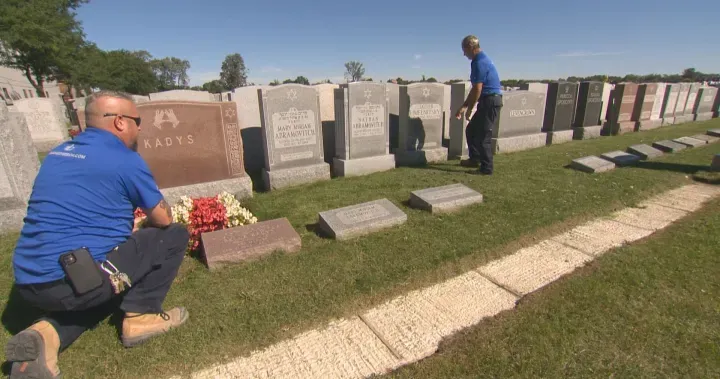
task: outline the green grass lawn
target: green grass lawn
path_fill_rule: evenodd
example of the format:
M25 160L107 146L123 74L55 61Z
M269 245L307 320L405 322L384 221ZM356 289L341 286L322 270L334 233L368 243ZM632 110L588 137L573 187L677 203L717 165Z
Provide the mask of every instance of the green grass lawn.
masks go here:
M660 232L654 237L609 253L573 274L522 300L515 310L507 312L460 333L442 344L437 354L418 363L402 368L387 377L400 378L565 378L569 377L596 378L720 378L720 257L720 201L716 200L698 213Z
M657 130L547 147L536 150L496 156L496 174L488 178L470 175L456 161L419 168L403 168L364 177L344 178L258 195L246 204L261 221L286 216L302 237L303 249L295 255L276 254L260 261L230 267L211 273L191 257L186 260L166 302L167 306L186 305L190 312L190 320L186 326L138 348L127 350L121 347L114 326L107 322L80 338L59 360L66 377L163 377L171 373L188 372L250 352L324 323L332 318L346 316L380 303L395 295L453 276L515 250L521 246L587 220L633 204L656 193L692 182L692 174L705 175L713 155L720 152L720 143L685 151L634 167L593 175L563 168L574 158L625 148L629 145L694 134L720 127L720 119L707 122L665 127ZM402 226L350 241L341 242L319 237L316 232L317 212L386 197L408 213L408 222ZM406 203L412 190L461 182L485 195L485 202L450 215L437 216L408 208ZM4 330L0 334L0 344L4 345L9 336L31 322L32 312L14 304L3 313ZM0 293L9 294L12 282L11 255L16 235L0 239Z

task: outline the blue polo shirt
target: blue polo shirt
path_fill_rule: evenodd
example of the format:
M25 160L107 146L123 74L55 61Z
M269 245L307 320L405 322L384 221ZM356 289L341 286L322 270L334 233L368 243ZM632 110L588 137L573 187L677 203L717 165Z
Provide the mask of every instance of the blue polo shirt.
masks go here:
M104 260L105 255L115 247L127 240L131 234L134 220L133 211L138 207L149 209L157 205L163 198L146 163L138 153L126 147L124 143L110 132L89 126L83 133L53 149L43 162L34 183L22 231L13 256L13 264L15 279L18 284L43 283L64 278L64 273L58 261L60 255L81 247L87 247L96 261Z
M484 51L480 51L471 61L471 75L470 79L472 84L483 83L481 95L502 94L500 79L496 68L494 64Z

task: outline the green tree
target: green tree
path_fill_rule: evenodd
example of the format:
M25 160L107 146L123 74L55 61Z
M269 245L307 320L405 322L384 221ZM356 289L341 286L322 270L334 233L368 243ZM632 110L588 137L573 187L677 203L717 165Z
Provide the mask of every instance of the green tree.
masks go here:
M281 84L279 80L278 79L274 79L273 81L268 84L271 86L277 86Z
M148 52L136 52L125 50L114 50L105 53L104 81L98 87L105 89L116 90L139 95L146 95L157 90L158 86L158 81L149 62L144 59L148 57L144 53Z
M297 84L310 85L310 83L308 79L306 77L302 76L298 76L293 82Z
M248 71L241 55L237 53L226 56L226 57L221 66L220 79L224 84L226 90L230 90L247 85L247 75Z
M219 93L223 92L227 90L227 88L225 84L222 80L216 80L218 79L208 82L204 83L202 87L202 90L207 91L211 93Z
M357 61L350 61L345 64L345 70L346 68L345 77L354 82L356 81L360 81L365 74L365 70L362 63Z
M166 57L161 59L155 59L149 62L151 65L159 83L159 89L161 91L188 87L189 77L187 73L190 67L189 61L174 57Z
M0 65L21 70L35 89L38 97L45 97L44 84L48 81L68 78L72 66L84 43L84 34L74 11L89 0L1 0L0 5Z

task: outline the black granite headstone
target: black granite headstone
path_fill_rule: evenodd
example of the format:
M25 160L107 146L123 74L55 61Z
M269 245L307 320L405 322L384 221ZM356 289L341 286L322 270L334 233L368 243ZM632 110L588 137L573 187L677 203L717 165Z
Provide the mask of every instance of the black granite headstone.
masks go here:
M575 117L575 123L574 128L587 127L600 125L600 116L602 108L603 83L599 82L580 82L579 93L577 103L577 109Z
M576 101L577 89L577 84L570 82L552 82L548 84L548 90L545 114L542 132L560 131L571 130Z

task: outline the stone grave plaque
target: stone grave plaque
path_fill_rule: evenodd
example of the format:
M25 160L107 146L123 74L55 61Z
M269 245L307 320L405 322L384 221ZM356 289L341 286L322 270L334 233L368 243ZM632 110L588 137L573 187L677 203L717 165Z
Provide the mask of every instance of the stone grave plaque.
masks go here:
M202 91L188 90L178 89L180 90L172 90L155 93L150 93L149 96L150 101L186 101L209 102L214 101L214 95L206 91Z
M661 141L655 142L652 144L653 147L667 153L671 153L687 149L688 146L680 143L668 140Z
M649 84L643 84L638 87L638 92L637 99L633 113L632 120L637 122L637 130L648 130L660 127L663 123L659 120L652 120L652 112L655 105L659 86L657 83L651 83Z
M450 119L450 129L449 133L450 137L448 153L450 159L466 159L469 157L467 141L465 131L468 123L464 115L459 119L455 118L453 113ZM471 88L471 82L451 83L451 103L450 107L452 113L458 110L464 103ZM476 111L477 105L472 107L472 115Z
M429 211L432 213L439 213L450 212L467 206L473 204L480 203L484 200L482 194L460 183L438 187L429 188L412 192L409 202L411 206L415 208Z
M686 145L689 147L699 147L707 144L707 142L702 140L695 139L691 137L682 137L674 139L671 141Z
M666 86L665 97L661 113L663 119L669 119L673 121L673 122L669 122L670 124L674 123L674 119L676 105L677 105L680 88L678 84L669 84Z
M621 167L634 165L641 160L639 156L621 151L620 150L601 154L600 158L613 162L616 166Z
M600 114L602 107L603 83L599 82L583 82L580 83L575 122L575 127L590 127L600 125Z
M338 240L343 240L368 234L397 225L407 222L407 215L391 202L387 198L373 201L327 211L320 212L318 224L321 231L328 236Z
M138 139L138 152L146 161L160 189L164 189L229 180L236 183L232 185L228 182L229 187L224 189L241 197L252 196L250 179L245 172L243 161L243 146L234 102L153 101L136 105L140 116L144 120L143 127ZM191 190L185 187L188 194L196 196L215 196L214 189L197 186Z
M701 87L699 83L692 83L690 86L688 95L685 107L685 114L695 114L696 112L695 106L699 91Z
M681 116L685 114L685 109L690 89L690 83L679 83L678 86L678 97L675 108L675 116Z
M718 137L720 137L720 129L710 129L712 130L707 130L706 133L707 134L711 136Z
M503 106L500 113L499 122L493 133L495 138L515 137L541 133L544 116L544 105L546 95L536 92L519 90L521 91L516 91L506 92L503 96Z
M388 128L389 122L387 90L384 84L365 82L356 82L343 85L335 90L335 148L336 156L333 161L333 169L336 176L362 175L391 169L395 167L395 161L394 156L389 154L389 141Z
M697 121L705 121L713 118L713 104L718 92L718 88L714 87L705 87L699 89L698 95L696 100L695 109L696 116L695 119Z
M567 82L554 82L549 83L543 128L542 131L546 132L555 131L564 131L571 130L578 87L577 83Z
M591 173L599 173L609 171L615 169L616 165L612 162L595 156L589 156L571 160L570 168L584 172Z
M651 111L651 115L650 120L660 120L663 118L661 113L663 104L665 97L665 93L667 86L665 83L657 83L658 88L657 89L654 103Z
M292 253L298 252L301 248L301 238L286 218L281 218L247 225L203 233L201 237L203 255L205 263L211 270L219 268L226 264L255 260L277 251Z
M444 103L445 85L437 83L417 83L400 87L399 101L400 113L399 147L395 157L401 165L410 165L447 160L447 149L442 146L444 114L443 109Z
M65 124L61 109L51 99L45 98L31 98L18 100L14 101L14 110L20 113L24 116L34 143L38 152L47 152L63 142L69 139L69 133Z
M610 117L609 121L610 125L610 134L620 134L635 131L636 122L632 121L632 116L637 98L638 92L638 85L634 83L623 83L615 86L610 113Z
M662 156L664 153L660 150L648 145L644 144L639 144L637 145L633 145L628 147L627 151L632 154L636 155L642 159L646 160Z
M708 135L698 134L699 135L694 135L690 137L692 138L705 141L709 144L712 143L714 143L720 140L720 137L716 137Z
M262 133L265 151L265 162L264 181L267 189L276 189L296 184L308 183L313 181L329 179L329 166L324 160L323 137L319 111L319 94L315 88L297 84L287 84L268 89L259 89L261 109Z

